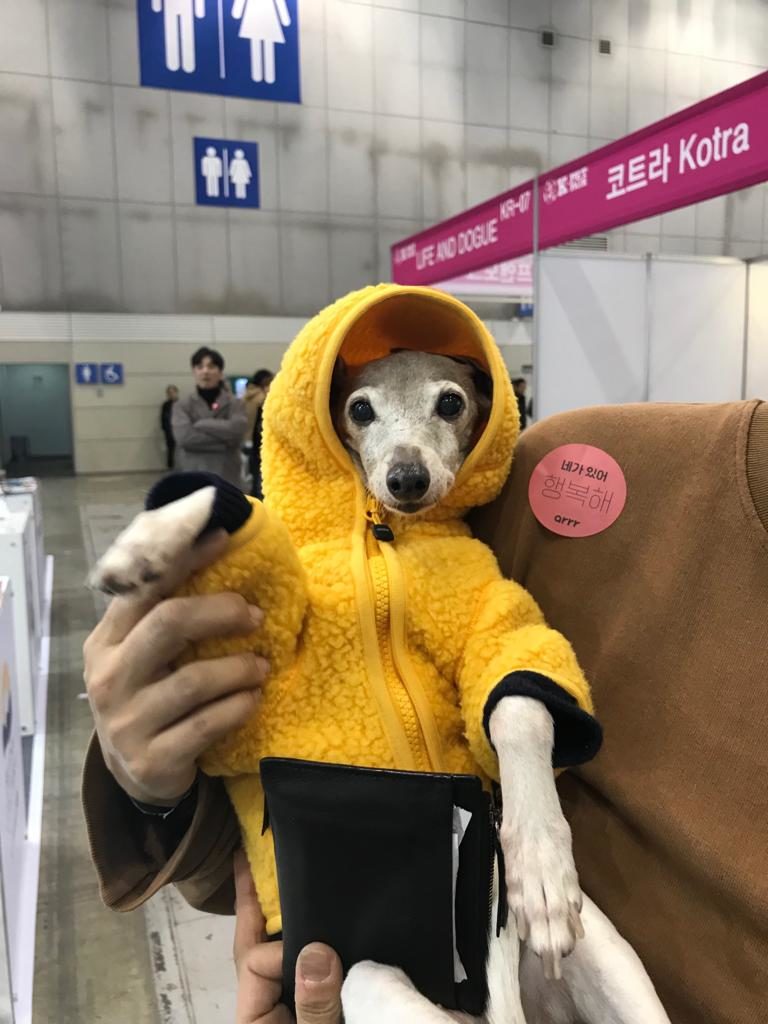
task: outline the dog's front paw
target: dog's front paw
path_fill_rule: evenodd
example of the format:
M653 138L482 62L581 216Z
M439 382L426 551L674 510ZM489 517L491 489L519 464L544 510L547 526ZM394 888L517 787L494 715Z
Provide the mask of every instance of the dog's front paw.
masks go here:
M169 568L168 550L164 543L168 538L157 534L153 528L152 513L141 513L125 531L120 535L93 569L89 578L89 586L110 595L126 595L139 596L153 586L161 583Z
M111 595L128 595L137 598L164 591L175 564L182 553L190 549L209 519L215 496L215 487L209 486L198 490L183 498L155 510L141 513L118 537L90 574L88 583L92 588Z
M559 820L549 822L546 826L517 828L512 824L502 824L501 834L509 908L515 920L519 936L542 958L546 977L559 979L561 975L561 959L573 951L576 941L584 935L580 917L582 897L572 852L570 828L562 815Z

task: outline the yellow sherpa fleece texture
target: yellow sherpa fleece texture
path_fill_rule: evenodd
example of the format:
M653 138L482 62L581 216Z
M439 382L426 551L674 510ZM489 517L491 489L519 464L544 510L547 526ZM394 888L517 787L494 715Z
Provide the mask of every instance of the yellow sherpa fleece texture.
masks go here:
M205 772L224 776L243 829L244 840L270 934L281 928L271 833L262 836L263 799L258 772L261 758L279 756L379 767L464 772L496 777L497 763L481 724L489 692L511 671L528 670L545 674L573 695L583 709L592 710L588 687L567 641L546 626L535 603L519 585L503 579L491 550L472 538L462 518L468 509L494 499L508 474L518 430L518 409L501 355L481 321L457 299L435 290L383 285L350 294L311 319L289 348L265 406L262 456L266 504L255 503L252 518L233 538L224 559L192 580L187 592L239 591L266 611L265 627L250 638L224 638L201 646L195 654L209 657L251 648L269 657L273 668L260 707L243 727L210 750L201 763ZM494 398L488 422L443 503L422 517L387 515L396 539L387 545L373 540L365 514L367 497L352 461L333 430L329 405L332 371L339 356L354 366L383 356L395 348L411 348L474 359L490 373Z

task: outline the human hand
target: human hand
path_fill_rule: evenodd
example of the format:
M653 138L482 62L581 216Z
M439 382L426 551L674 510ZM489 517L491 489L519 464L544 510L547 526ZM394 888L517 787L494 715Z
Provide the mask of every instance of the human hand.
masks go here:
M264 929L265 922L254 887L249 864L241 849L235 854L236 922L234 956L238 979L238 991L236 1024L294 1024L294 1019L287 1007L279 1003L281 991L283 943L266 941ZM302 950L297 963L295 984L296 1016L295 1024L341 1024L342 967L339 958L329 947L314 942Z
M105 763L121 787L134 799L156 805L174 806L195 781L197 757L213 743L242 724L256 708L269 667L265 660L249 653L189 663L175 670L170 667L191 643L212 637L249 633L264 620L262 612L234 593L167 599L155 596L142 601L116 597L84 644L84 678ZM174 591L189 575L213 563L227 547L227 537L221 530L193 548L179 563L168 582L167 593Z

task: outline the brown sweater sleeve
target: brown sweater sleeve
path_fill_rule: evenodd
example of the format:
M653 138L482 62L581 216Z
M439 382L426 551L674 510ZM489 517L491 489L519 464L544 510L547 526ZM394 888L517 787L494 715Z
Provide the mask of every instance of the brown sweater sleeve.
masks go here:
M233 854L240 844L240 830L231 804L221 781L201 774L197 786L197 795L166 820L144 815L134 806L106 767L97 737L94 732L87 752L82 781L82 799L91 856L98 876L102 900L109 908L119 911L130 911L140 906L167 884L174 884L192 906L204 912L234 914Z

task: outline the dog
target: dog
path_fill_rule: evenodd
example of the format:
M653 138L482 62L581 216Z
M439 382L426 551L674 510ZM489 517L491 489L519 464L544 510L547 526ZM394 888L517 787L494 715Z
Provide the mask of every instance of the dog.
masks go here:
M570 830L560 807L552 767L554 724L547 706L532 697L519 695L502 698L489 717L490 738L498 758L503 805L501 836L511 921L499 936L491 935L487 967L489 995L485 1024L670 1024L639 957L580 888L572 851ZM352 370L337 360L331 392L331 420L369 495L384 513L418 522L448 496L492 409L489 375L470 360L417 351L399 351ZM210 486L155 511L142 513L111 547L92 573L90 584L104 592L140 599L163 590L164 579L178 554L194 542L210 518L216 491ZM431 1005L398 968L362 962L349 971L341 994L347 1024L435 1024L476 1019Z

